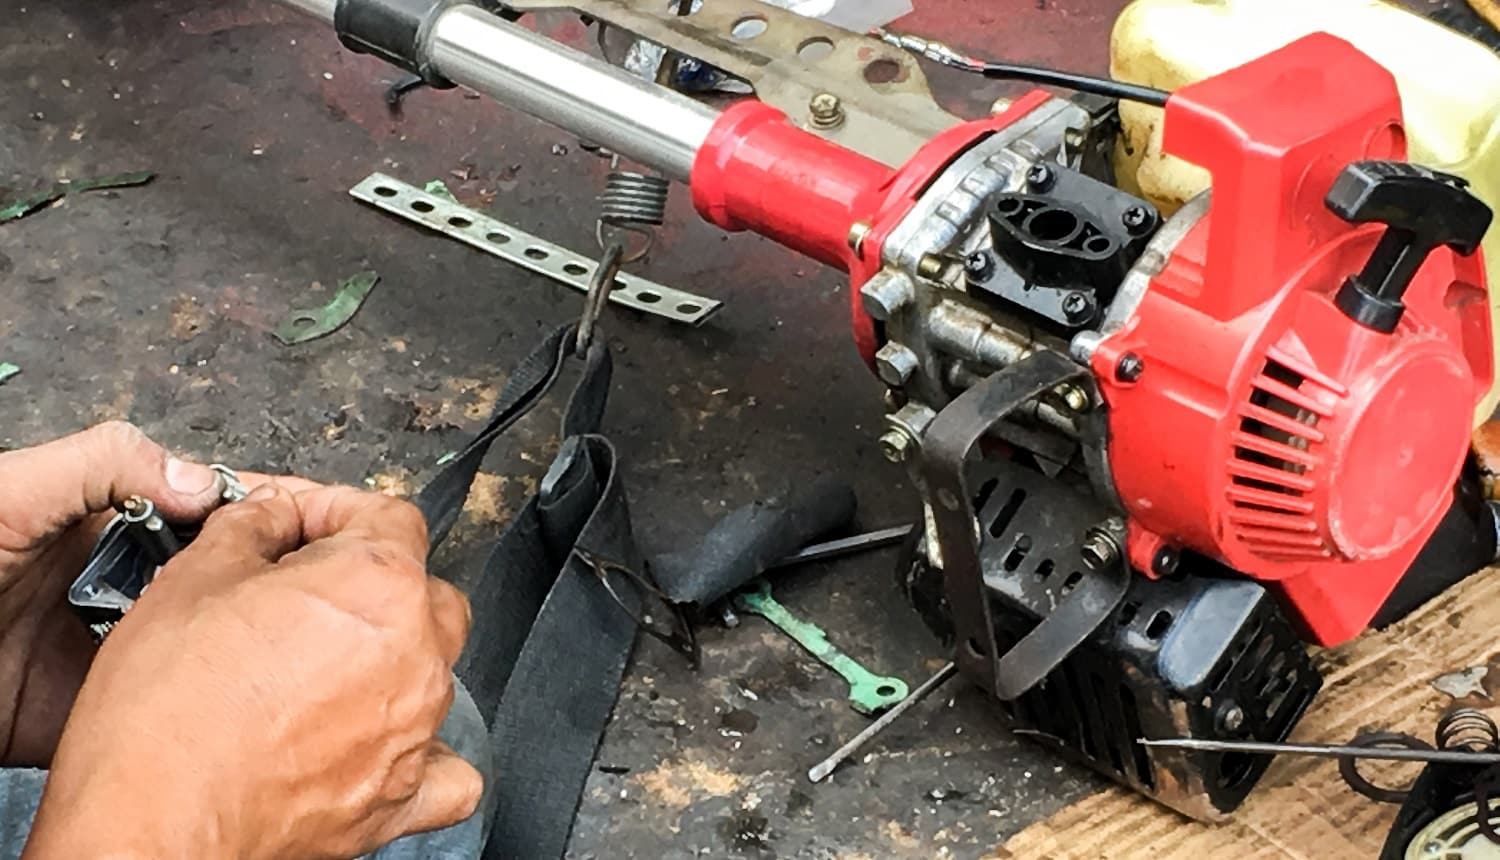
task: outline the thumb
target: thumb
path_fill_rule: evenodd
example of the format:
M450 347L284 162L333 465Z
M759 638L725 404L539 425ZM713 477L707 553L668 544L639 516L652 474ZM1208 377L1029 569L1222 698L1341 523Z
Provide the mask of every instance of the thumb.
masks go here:
M103 512L134 494L151 499L168 519L198 520L216 506L218 477L209 467L175 459L137 428L125 422L109 422L50 443L0 456L0 472L8 487L23 488L28 510L17 512L24 522L8 524L31 537L42 537L88 515Z
M445 828L467 820L477 809L483 794L483 779L475 767L442 742L433 740L429 752L423 780L417 791L405 804L403 808L386 823L381 839L388 842L405 835Z

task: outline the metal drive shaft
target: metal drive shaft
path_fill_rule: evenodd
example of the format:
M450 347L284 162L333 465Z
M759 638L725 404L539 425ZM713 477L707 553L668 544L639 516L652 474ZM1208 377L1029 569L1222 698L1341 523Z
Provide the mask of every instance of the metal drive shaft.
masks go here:
M655 167L674 180L688 181L697 155L719 115L717 111L676 92L646 81L610 64L546 38L473 5L459 4L436 12L420 49L424 60L445 79L467 87L642 164ZM339 0L279 0L285 5L333 25Z

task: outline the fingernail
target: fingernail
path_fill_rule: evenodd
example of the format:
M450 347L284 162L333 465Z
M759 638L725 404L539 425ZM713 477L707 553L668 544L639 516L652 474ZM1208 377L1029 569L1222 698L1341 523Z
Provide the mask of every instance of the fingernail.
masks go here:
M280 491L280 487L273 481L259 485L245 497L245 501L264 501L276 497Z
M215 486L217 475L205 465L193 463L172 457L167 460L165 474L168 485L175 491L187 495L200 495Z

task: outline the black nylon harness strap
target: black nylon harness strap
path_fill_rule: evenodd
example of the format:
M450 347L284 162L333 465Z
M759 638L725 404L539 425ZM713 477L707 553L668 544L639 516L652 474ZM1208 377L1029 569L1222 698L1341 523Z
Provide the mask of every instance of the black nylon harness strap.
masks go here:
M845 484L825 479L813 482L786 501L755 504L726 516L698 546L646 562L634 537L614 446L599 432L611 383L612 362L602 338L593 338L563 416L561 447L534 497L505 528L468 593L473 621L469 642L455 670L488 721L499 781L487 788L494 799L494 821L483 857L487 860L548 860L562 856L599 740L608 722L648 599L667 604L668 614L682 615L683 606L707 604L735 590L817 536L847 524L854 515L853 491ZM486 454L499 437L547 396L575 351L576 325L566 325L551 332L519 365L506 383L484 428L421 490L415 501L426 517L434 551L455 524Z
M642 562L632 534L624 495L616 477L614 449L607 440L597 434L609 388L612 366L607 348L597 342L590 350L564 417L565 442L537 494L505 529L469 594L475 626L456 670L489 723L498 772L505 777L489 788L495 795L495 819L484 858L553 858L562 854L599 738L608 720L635 637L638 594L620 574L607 590L598 573L577 559L576 548L607 557L639 571ZM420 492L415 502L427 517L434 547L444 539L456 520L486 453L497 438L541 401L554 386L573 346L574 326L555 329L514 371L482 431Z

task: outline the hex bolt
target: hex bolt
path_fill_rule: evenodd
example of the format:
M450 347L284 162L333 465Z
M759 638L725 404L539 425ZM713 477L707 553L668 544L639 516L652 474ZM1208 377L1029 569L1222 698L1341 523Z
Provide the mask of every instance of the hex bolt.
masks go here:
M892 429L881 436L879 442L882 452L888 461L899 464L905 462L910 456L914 446L912 438L905 431L898 429Z
M1096 526L1088 530L1080 549L1080 554L1086 566L1095 571L1102 570L1118 561L1122 552L1114 537L1104 527Z
M1154 571L1158 574L1164 576L1169 576L1175 573L1180 562L1180 554L1175 548L1167 546L1161 546L1155 554L1152 563Z
M862 306L868 315L879 321L887 321L915 298L914 290L909 279L904 276L895 274L889 271L882 271L867 281L861 289Z
M1148 210L1140 205L1133 205L1126 209L1122 216L1122 224L1133 233L1137 233L1149 225L1151 219Z
M1218 709L1217 719L1220 729L1227 733L1236 733L1244 726L1246 716L1244 710L1232 701L1226 701Z
M1120 359L1116 367L1116 376L1119 381L1133 383L1140 379L1145 369L1145 364L1139 355L1133 352L1127 352Z
M876 354L877 371L880 378L890 386L898 387L906 383L917 369L920 360L914 351L897 342L888 342Z
M1064 314L1068 321L1075 323L1081 322L1087 317L1090 307L1087 296L1080 292L1072 292L1065 297L1062 304Z
M993 272L994 264L990 256L983 252L976 252L966 257L964 263L965 273L969 279L977 281L987 280Z
M841 101L836 95L825 92L819 92L811 98L809 104L812 125L817 128L824 129L836 128L844 122L845 114Z
M1054 185L1056 177L1051 167L1041 162L1033 165L1027 170L1026 181L1033 191L1044 192L1048 190Z

